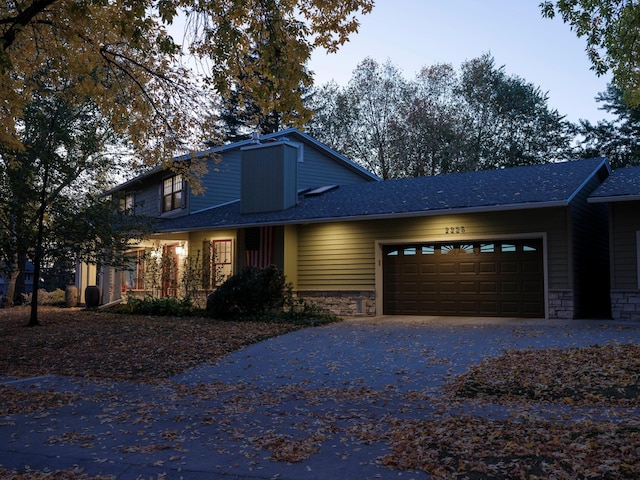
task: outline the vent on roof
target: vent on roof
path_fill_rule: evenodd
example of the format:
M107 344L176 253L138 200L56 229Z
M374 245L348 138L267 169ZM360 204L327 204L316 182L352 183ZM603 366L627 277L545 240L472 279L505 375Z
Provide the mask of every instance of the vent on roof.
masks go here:
M325 186L313 189L305 193L305 197L318 196L335 189L339 188L339 185L327 185L329 186Z

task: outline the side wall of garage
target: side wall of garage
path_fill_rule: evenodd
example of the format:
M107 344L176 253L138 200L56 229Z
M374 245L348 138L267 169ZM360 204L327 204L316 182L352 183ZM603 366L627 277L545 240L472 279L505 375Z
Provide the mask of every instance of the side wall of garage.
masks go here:
M300 295L327 306L338 315L372 315L381 312L381 270L380 249L383 244L419 242L457 242L465 240L498 240L508 238L536 238L545 237L545 261L548 316L552 318L572 316L573 310L570 229L567 209L560 207L539 209L511 210L450 215L299 225L298 230L298 260L297 289Z
M640 201L611 202L610 207L611 228L610 233L611 257L611 291L612 315L614 319L635 320L640 319L640 214Z

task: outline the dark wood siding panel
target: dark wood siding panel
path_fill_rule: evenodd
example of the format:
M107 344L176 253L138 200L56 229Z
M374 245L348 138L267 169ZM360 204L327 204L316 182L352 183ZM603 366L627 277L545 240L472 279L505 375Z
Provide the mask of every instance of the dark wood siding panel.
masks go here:
M610 304L609 295L610 285L609 278L608 207L603 204L593 204L587 203L587 197L603 180L596 175L576 196L572 202L570 207L572 230L572 254L574 299L575 311L574 315L578 318L589 316L604 317L610 317Z
M304 160L298 164L298 180L300 189L322 186L332 184L343 185L357 183L367 181L362 175L337 162L331 158L325 155L308 144L304 144Z
M640 231L640 201L633 202L616 202L611 204L611 222L612 228L611 233L612 263L612 289L638 289L638 268L636 232Z
M146 182L145 186L135 192L136 214L150 216L159 216L160 214L158 197L159 199L159 192L160 178L158 177L157 179Z
M216 205L239 199L240 195L240 150L234 150L225 153L223 157L216 157L208 160L207 171L203 176L201 180L204 191L201 195L190 194L190 208L191 212L197 211Z
M434 240L443 241L449 238L454 242L466 238L470 239L499 238L510 235L543 232L547 233L549 288L556 289L570 288L567 212L563 207L528 211L524 214L520 211L514 211L433 217L350 222L330 224L314 224L299 227L299 257L298 284L300 289L373 289L375 285L375 240L395 241L412 240ZM464 234L446 235L446 228L464 227Z

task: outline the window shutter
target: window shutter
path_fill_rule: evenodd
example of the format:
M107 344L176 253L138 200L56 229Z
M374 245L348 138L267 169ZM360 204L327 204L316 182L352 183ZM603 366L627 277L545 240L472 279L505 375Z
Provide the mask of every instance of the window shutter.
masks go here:
M187 188L186 181L182 180L181 195L181 208L186 208L187 202Z
M203 267L202 276L202 288L206 290L210 289L212 284L211 281L211 271L212 267L211 260L211 255L212 243L208 240L204 240L202 244L202 269Z

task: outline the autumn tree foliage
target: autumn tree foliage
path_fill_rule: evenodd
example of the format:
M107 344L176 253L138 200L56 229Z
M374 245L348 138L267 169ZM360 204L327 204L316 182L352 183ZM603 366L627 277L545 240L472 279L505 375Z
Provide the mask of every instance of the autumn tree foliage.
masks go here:
M24 148L10 148L0 143L0 243L1 247L0 267L10 278L8 297L10 301L14 298L15 281L28 259L32 263L34 280L30 325L38 325L38 284L43 267L64 258L101 264L117 262L116 257L123 254L130 240L137 239L147 230L148 222L144 218L127 215L107 199L100 196L118 160L117 154L108 152L120 140L90 98L68 97L65 90L52 90L45 85L41 85L24 109L23 118L19 120L19 139Z
M36 87L31 80L35 70L47 64L53 84L69 78L78 79L72 93L91 97L103 115L110 118L118 133L125 136L149 162L156 163L214 134L207 126L209 105L207 98L215 93L225 93L230 86L240 81L244 89L260 106L262 111L306 112L299 95L300 86L309 86L312 80L305 66L312 50L318 46L334 52L358 27L358 14L368 13L373 7L373 0L320 1L316 0L241 0L198 2L191 0L84 0L19 0L4 3L0 8L0 96L3 100L3 108L0 112L0 144L21 145L16 124ZM168 33L168 26L179 19L185 19L184 48ZM184 53L202 61L199 78L182 62ZM256 54L256 61L246 63L249 53Z
M633 107L640 104L640 41L638 34L640 27L640 5L637 1L623 0L547 0L540 3L544 17L553 18L558 14L564 22L569 24L578 37L583 37L586 41L586 52L596 73L600 75L610 71L613 75L614 83L624 94L624 100Z
M413 80L406 80L398 69L388 60L383 66L371 59L366 59L358 65L347 87L341 88L334 84L323 85L310 96L309 105L316 113L306 128L317 138L386 179L543 163L572 157L573 128L556 110L549 108L547 95L534 85L517 76L507 74L504 67L496 66L492 55L486 54L462 64L459 71L447 63L424 67Z
M114 222L95 198L82 202L84 176L106 175L109 165L94 160L104 157L102 133L107 132L123 140L121 147L138 163L153 165L164 163L197 181L198 168L193 162L170 163L174 155L197 148L205 141L220 139L211 111L235 88L261 112L281 112L278 121L297 123L309 116L301 100L301 91L313 81L305 66L313 48L335 51L358 28L358 15L370 12L373 0L322 1L316 0L242 0L197 2L190 0L16 0L0 5L0 172L3 191L4 265L15 276L26 255L31 255L36 265L41 264L63 233L87 249L74 252L97 263L100 255L126 245L126 241L113 235L115 225L125 232L126 216ZM183 45L179 45L168 31L173 21L184 23ZM74 214L77 221L62 221L65 212ZM37 317L32 313L31 324L37 323ZM192 190L198 191L197 182L192 182Z

